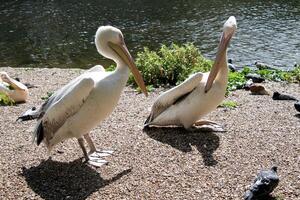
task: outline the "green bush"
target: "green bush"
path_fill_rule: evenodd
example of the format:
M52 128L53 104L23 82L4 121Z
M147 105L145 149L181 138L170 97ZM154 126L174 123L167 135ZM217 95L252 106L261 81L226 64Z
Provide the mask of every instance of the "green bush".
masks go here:
M300 65L296 66L293 70L289 72L290 74L290 76L288 76L288 80L291 82L298 83L300 82Z
M9 97L5 94L0 92L0 105L3 106L8 106L15 105L15 102Z
M240 72L230 72L228 78L227 92L232 91L239 89L242 89L246 82L246 79L244 74Z
M234 101L230 100L224 100L219 107L229 108L232 109L237 107L238 105L238 103Z
M285 81L289 82L298 83L300 82L300 66L298 66L293 69L294 70L288 71L277 70L267 69L262 69L254 72L269 80L274 81Z
M293 71L295 78L295 79L299 84L300 80L300 66L296 67L298 68L294 68L296 69Z
M143 76L146 85L151 85L154 87L158 87L162 85L169 85L173 86L178 84L183 81L192 73L200 71L203 72L209 71L212 65L212 61L205 59L194 45L190 43L180 46L173 44L168 47L166 45L162 45L162 46L158 52L152 51L145 47L143 52L138 53L136 61L136 64ZM129 81L130 84L135 84L134 80L132 76L130 76Z
M41 97L41 99L45 101L49 99L52 95L54 92L51 91L47 91L47 94Z

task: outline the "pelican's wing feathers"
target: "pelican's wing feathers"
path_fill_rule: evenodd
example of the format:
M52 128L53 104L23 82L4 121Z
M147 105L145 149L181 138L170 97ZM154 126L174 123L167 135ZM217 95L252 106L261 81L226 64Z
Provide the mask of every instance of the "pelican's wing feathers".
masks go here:
M74 85L78 84L81 80L92 77L93 77L95 73L97 77L102 76L98 73L105 73L105 69L100 65L96 65L79 76L75 78L51 95L47 101L45 101L37 112L39 112L40 113L39 118L43 117L43 116L52 105L53 104L60 100L66 93L69 89L74 87Z
M38 138L37 143L40 143L44 137L53 137L53 135L65 122L68 118L78 112L78 111L84 103L91 91L94 87L95 83L92 78L85 77L80 80L74 81L72 85L65 85L69 87L63 87L64 90L59 90L57 95L53 95L53 96L46 104L47 108L40 121L37 125L34 135Z
M181 100L184 98L198 86L203 77L203 73L199 72L192 75L179 85L165 92L160 95L159 96L154 103L151 109L151 112L149 116L145 122L145 126L146 125L152 121L159 115L168 108L172 105Z

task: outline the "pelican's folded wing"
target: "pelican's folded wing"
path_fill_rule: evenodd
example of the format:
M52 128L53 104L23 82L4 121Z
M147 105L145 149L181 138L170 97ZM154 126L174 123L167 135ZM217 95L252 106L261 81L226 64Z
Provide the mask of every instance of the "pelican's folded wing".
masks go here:
M43 127L43 131L46 134L54 134L65 122L68 118L78 112L78 111L84 103L91 91L94 87L94 82L92 78L83 78L83 79L75 83L71 86L66 88L65 91L60 91L64 93L61 98L52 103L46 111L41 121ZM44 138L39 136L39 133L35 132L35 135L39 138ZM38 123L37 127L41 125ZM38 129L36 127L36 132Z
M101 73L105 73L105 69L100 65L97 65L92 68L88 70L87 70L79 76L75 78L65 85L59 89L48 98L36 112L36 113L40 113L38 114L38 118L39 118L43 117L44 113L46 113L50 107L64 97L68 91L71 91L74 86L80 84L86 84L84 83L80 83L81 81L85 79L89 79L93 77L94 76L101 76ZM23 115L21 118L24 117Z
M178 100L183 98L197 87L202 79L203 75L203 73L199 72L192 75L179 85L161 94L156 100L153 105L151 109L151 112L149 116L145 122L145 126L146 125L154 119L169 107L178 101Z
M87 70L79 76L70 81L70 82L55 92L53 100L55 101L58 99L56 98L61 98L69 88L72 88L73 86L78 84L78 82L82 81L84 79L88 79L94 76L101 76L102 73L105 73L105 69L100 65L97 65Z

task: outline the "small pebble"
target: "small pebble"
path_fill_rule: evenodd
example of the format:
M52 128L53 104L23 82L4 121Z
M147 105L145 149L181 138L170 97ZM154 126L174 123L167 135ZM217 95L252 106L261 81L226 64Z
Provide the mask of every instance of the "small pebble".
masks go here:
M61 150L57 150L57 153L62 154L65 152Z

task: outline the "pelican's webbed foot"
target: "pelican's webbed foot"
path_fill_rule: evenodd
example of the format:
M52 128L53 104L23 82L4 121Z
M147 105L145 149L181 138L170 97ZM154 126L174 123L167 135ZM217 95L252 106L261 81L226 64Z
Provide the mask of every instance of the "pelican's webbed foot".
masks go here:
M90 134L86 134L85 133L84 138L88 144L90 148L90 152L88 153L87 154L85 148L82 148L83 144L83 138L79 139L79 144L82 143L81 145L80 145L83 151L86 161L91 165L96 167L100 167L103 165L108 163L107 161L102 158L108 156L112 155L113 151L111 150L101 150L103 151L96 149L96 148L92 140L89 135Z
M106 157L112 155L113 151L109 150L105 150L99 151L101 150L95 150L97 151L90 152L88 156L88 162L91 166L92 165L96 167L101 167L103 165L108 163L109 162L101 158Z
M195 122L191 128L190 129L194 131L195 130L199 130L209 132L226 132L222 125L219 124L215 122L207 120L200 120L202 121L198 120L200 121Z
M104 157L112 155L114 151L110 150L105 150L99 151L101 150L97 150L89 152L89 156L100 157Z

